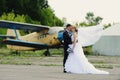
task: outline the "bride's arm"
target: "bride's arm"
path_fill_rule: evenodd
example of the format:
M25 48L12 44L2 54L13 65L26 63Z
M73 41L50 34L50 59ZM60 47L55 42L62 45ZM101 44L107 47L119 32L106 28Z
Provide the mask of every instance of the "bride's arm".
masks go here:
M73 35L73 50L74 50L76 43L76 38L77 34L75 32Z

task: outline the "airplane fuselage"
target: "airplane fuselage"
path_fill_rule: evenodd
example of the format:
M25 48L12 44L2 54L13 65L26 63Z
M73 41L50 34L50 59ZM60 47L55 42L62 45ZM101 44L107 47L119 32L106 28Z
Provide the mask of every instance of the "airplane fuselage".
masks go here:
M19 40L21 40L29 42L33 42L45 44L49 45L51 47L61 44L61 42L58 38L59 30L57 32L49 33L49 31L47 30L39 32L34 32L24 36L19 36ZM8 48L14 50L35 50L38 48L29 47L19 46L11 45L7 45ZM64 29L59 29L62 30Z

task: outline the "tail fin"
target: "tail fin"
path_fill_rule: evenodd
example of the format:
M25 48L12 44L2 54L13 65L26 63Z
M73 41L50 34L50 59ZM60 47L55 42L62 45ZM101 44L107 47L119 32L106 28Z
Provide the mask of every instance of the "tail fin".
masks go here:
M13 36L16 37L16 35L13 29L8 29L7 32L8 37L9 36ZM16 30L18 37L19 38L20 37L20 33L19 30Z

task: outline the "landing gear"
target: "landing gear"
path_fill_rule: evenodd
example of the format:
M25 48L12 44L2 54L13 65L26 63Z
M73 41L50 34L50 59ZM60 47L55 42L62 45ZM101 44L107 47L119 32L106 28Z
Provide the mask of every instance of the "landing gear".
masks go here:
M15 55L19 55L20 57L20 52L16 50L17 51L11 51L10 54Z
M18 51L14 52L17 53L15 54L20 56L20 52Z
M44 53L45 56L50 56L49 48L47 48L47 49Z

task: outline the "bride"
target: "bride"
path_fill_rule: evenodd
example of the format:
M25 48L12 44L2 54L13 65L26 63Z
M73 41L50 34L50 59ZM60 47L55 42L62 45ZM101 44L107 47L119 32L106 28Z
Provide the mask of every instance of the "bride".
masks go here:
M109 74L109 72L104 71L96 69L88 60L84 54L82 47L83 46L90 45L96 42L94 41L96 40L96 41L98 40L96 36L95 37L95 33L94 35L95 40L94 39L93 41L93 36L92 34L92 38L89 33L93 33L91 34L98 32L99 32L100 28L99 29L97 25L96 27L92 27L88 29L86 27L86 30L85 30L81 28L80 27L77 31L76 27L72 27L72 29L71 29L73 34L71 38L72 38L72 40L73 44L69 45L68 51L69 51L69 55L65 64L65 69L69 74L69 72L72 73L88 74ZM87 36L89 35L90 36L85 38L86 34L85 36L86 32L88 33ZM72 49L71 52L69 49ZM83 37L84 35L84 39ZM86 39L88 40L85 40Z

